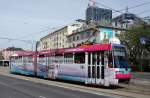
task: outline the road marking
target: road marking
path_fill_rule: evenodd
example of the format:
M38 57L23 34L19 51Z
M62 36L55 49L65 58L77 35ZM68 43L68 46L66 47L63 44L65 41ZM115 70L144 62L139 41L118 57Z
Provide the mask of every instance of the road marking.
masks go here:
M38 97L41 98L46 98L48 97L40 96Z

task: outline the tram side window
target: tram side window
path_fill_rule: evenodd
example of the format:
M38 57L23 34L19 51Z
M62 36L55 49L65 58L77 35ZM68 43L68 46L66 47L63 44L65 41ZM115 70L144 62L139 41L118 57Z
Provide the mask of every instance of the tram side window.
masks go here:
M18 57L13 57L12 60L13 62L17 62L18 64L18 62L22 62L22 56L16 56Z
M73 58L73 54L71 53L65 53L64 56L64 58Z
M74 58L75 59L74 62L77 63L83 63L81 64L85 63L85 53L75 53Z
M50 61L51 64L55 63L55 58L56 60L55 56L51 56L51 63Z
M101 64L104 65L104 51L102 51L101 54Z
M16 57L11 57L11 62L16 62Z
M91 53L88 53L88 65L91 65Z
M68 64L73 63L73 53L65 53L64 56L64 63L70 63Z
M93 52L92 61L92 65L95 65L96 63L96 54L97 53Z
M100 53L98 51L97 56L97 65L100 65Z
M63 63L63 55L61 54L57 54L55 55L55 59L58 63L62 64L60 63Z
M45 55L39 55L39 62L42 62L40 63L45 62Z
M108 67L111 68L113 67L113 62L112 53L109 53L108 56Z
M22 56L18 56L20 57L17 57L17 60L16 58L17 62L22 62Z
M33 62L33 60L32 56L29 56L27 59L28 64L29 63Z
M23 57L25 56L21 57L23 58L23 62L26 62L27 61L27 57Z

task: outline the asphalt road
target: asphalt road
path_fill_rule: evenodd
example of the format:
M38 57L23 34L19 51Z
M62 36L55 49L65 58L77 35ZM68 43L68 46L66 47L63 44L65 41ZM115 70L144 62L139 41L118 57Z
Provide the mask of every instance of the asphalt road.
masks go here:
M111 97L101 96L103 95L98 95L87 93L82 92L69 89L62 88L54 86L51 86L43 84L27 81L19 79L6 76L0 75L0 98L109 98Z
M131 74L133 74L133 78L142 79L146 79L144 80L150 81L150 73L142 72L138 72L134 73Z

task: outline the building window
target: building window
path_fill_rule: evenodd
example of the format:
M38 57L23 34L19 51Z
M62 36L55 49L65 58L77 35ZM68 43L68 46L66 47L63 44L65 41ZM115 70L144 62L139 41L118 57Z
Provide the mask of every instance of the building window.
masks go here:
M88 38L90 33L88 32L86 32L86 38Z
M77 40L79 40L79 36L77 36Z
M72 42L71 38L69 38L68 41L69 43Z
M71 36L70 41L73 42L73 38Z
M71 42L71 38L70 37L69 42Z
M84 33L81 34L81 39L85 38L84 37Z
M75 41L75 37L73 37L73 41Z

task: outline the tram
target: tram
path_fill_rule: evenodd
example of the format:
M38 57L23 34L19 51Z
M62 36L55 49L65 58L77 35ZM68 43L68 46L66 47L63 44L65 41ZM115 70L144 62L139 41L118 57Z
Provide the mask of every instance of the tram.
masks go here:
M28 75L34 75L46 78L53 79L71 80L72 81L84 82L86 84L92 84L108 86L113 85L118 85L119 81L124 81L128 82L131 78L131 69L129 64L128 63L125 47L123 45L111 44L96 44L92 45L84 45L73 48L69 48L63 49L65 48L59 49L53 49L35 52L29 53L25 53L21 55L14 55L11 57L11 61L10 72L14 72L23 74ZM18 71L18 69L24 70L22 71ZM24 58L26 58L25 62Z

